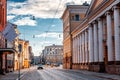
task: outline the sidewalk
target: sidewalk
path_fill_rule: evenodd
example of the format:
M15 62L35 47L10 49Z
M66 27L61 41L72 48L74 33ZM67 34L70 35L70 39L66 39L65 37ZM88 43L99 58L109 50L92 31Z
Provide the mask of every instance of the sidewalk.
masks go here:
M120 75L116 75L112 74L104 73L93 72L84 70L72 70L78 72L79 72L83 74L86 74L86 76L89 75L99 77L105 79L116 80L120 80Z
M19 71L15 71L13 72L7 73L4 75L0 75L0 80L17 80L18 78ZM20 73L21 76L19 77L21 77L30 70L28 69L21 69L20 71L21 75Z

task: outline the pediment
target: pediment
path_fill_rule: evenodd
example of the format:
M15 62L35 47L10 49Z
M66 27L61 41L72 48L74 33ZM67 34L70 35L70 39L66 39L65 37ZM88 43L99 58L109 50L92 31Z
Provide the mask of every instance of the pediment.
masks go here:
M88 14L96 9L104 0L92 0L89 8L87 14Z

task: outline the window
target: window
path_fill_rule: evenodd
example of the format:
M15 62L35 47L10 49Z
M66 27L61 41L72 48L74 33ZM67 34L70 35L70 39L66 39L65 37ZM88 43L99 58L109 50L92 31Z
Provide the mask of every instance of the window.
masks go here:
M53 49L49 48L50 51L53 51L51 50Z
M79 14L75 15L75 20L78 21L79 21L79 15L77 15Z
M2 6L0 4L0 25L2 22Z
M74 20L74 16L72 16L71 20Z

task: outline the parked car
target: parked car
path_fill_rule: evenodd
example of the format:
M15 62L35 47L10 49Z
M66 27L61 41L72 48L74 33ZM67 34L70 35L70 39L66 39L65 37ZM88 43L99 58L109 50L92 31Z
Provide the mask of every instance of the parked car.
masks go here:
M43 69L43 65L41 64L39 64L37 68L38 69Z

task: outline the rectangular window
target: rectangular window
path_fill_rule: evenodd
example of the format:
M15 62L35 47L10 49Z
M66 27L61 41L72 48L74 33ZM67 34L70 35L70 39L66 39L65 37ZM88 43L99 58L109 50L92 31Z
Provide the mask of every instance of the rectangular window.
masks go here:
M2 6L0 4L0 25L2 22Z
M2 24L4 28L4 14L5 16L4 12L4 8L2 6Z
M79 18L79 15L75 15L75 20L77 21L81 20Z
M74 16L72 16L72 20L74 21Z

